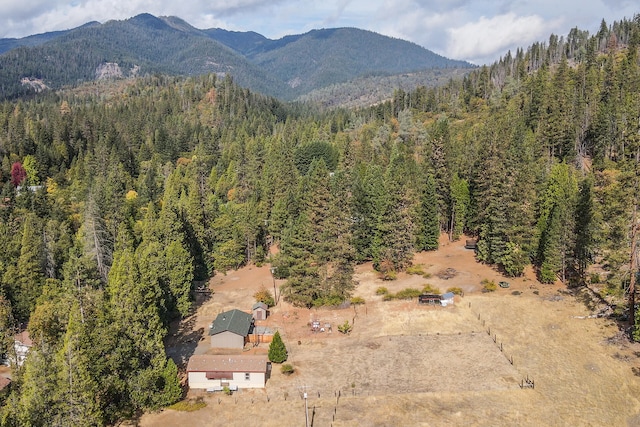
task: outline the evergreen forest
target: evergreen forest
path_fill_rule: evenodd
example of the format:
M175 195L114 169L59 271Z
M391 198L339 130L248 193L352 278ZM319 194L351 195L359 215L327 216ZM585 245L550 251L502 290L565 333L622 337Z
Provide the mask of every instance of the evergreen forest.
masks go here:
M369 108L324 110L311 104L283 102L240 87L228 76L169 77L161 74L97 83L0 103L0 353L11 352L14 331L27 327L34 344L24 365L16 368L11 391L1 397L0 426L105 425L174 403L183 396L175 364L164 352L169 323L190 314L196 284L247 264L272 263L276 277L286 280L281 294L288 302L305 307L338 305L351 298L355 264L372 261L376 269L390 277L410 266L415 252L437 250L441 232L453 240L473 236L478 240L477 259L515 277L532 267L543 284L561 281L571 288L597 284L603 295L617 300L617 317L636 323L634 306L640 185L640 16L608 25L604 21L596 35L578 29L506 55L500 60L438 87L396 91L392 99ZM269 257L269 246L278 244L279 254ZM640 339L640 328L631 327L630 334Z

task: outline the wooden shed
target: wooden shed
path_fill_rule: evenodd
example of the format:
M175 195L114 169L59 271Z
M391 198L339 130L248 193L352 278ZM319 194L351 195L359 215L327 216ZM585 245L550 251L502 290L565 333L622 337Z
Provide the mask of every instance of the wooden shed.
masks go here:
M267 318L268 314L268 305L263 302L257 302L253 305L252 309L253 317L256 320L264 320Z
M419 295L418 300L419 304L436 305L440 305L441 303L441 296L438 294L425 294L427 293Z

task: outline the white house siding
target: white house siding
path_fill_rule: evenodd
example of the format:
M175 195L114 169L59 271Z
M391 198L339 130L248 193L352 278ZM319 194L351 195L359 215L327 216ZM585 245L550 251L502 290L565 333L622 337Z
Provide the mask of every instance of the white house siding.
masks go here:
M245 377L245 373L241 372L234 372L233 384L240 388L264 388L265 384L265 373L253 372L248 374L250 375L248 381Z
M190 389L210 389L221 388L223 382L231 388L245 389L252 388L265 388L265 373L249 373L249 379L247 380L244 372L237 372L233 373L233 378L228 380L212 379L206 379L206 372L188 372L188 381Z
M214 387L220 385L220 380L207 380L205 372L188 372L188 384L191 389L205 389Z
M243 348L245 343L245 337L234 333L230 331L225 331L211 336L211 347L216 348Z

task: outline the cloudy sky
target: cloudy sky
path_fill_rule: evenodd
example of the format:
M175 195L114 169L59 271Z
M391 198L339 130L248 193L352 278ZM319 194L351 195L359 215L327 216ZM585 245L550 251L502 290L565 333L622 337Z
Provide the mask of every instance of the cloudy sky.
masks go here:
M89 21L105 22L112 19L125 19L144 12L159 16L178 16L197 28L221 28L238 31L255 31L271 39L276 39L289 34L299 34L317 28L355 27L411 41L448 58L468 60L477 64L491 63L509 50L528 47L532 42L548 40L549 34L565 35L574 27L596 32L603 18L609 24L624 18L631 19L640 9L636 0L353 0L111 0L0 0L0 38L19 37L50 31L73 28Z

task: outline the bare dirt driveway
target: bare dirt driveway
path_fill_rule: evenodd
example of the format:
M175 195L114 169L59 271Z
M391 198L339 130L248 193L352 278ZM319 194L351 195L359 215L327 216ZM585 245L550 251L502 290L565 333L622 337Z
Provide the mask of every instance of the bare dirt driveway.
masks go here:
M300 309L280 301L266 323L281 332L289 351L289 361L295 368L295 374L285 377L275 365L265 390L241 391L231 396L189 390L187 400L203 399L207 406L193 413L168 409L142 416L140 426L300 426L305 425L305 399L310 426L640 426L640 379L631 368L640 367L640 347L621 338L616 325L608 319L588 318L589 310L559 285L540 285L530 271L522 278L510 279L510 288L487 294L481 293L480 280L504 280L500 273L475 261L473 252L465 249L462 241L449 244L444 238L439 251L417 254L414 263L421 264L429 277L401 274L396 281L381 282L369 264L359 266L355 277L359 284L355 293L366 301L364 305L342 309ZM273 290L273 280L267 267L249 267L212 278L209 285L214 294L202 300L195 314L181 323L168 343L168 352L181 364L192 354L210 351L206 328L219 312L233 308L249 310L254 301L252 295L262 286ZM375 289L384 285L391 293L408 287L421 288L427 283L442 290L460 286L466 294L450 307L423 307L414 301L383 301ZM308 324L314 320L332 325L331 332L313 333ZM336 326L347 320L354 325L351 335L338 334ZM527 377L534 382L536 388L520 388ZM437 274L452 268L453 277L441 278ZM252 351L267 351L262 345Z

